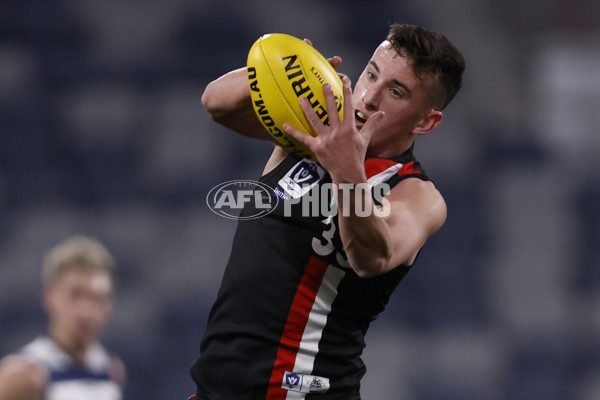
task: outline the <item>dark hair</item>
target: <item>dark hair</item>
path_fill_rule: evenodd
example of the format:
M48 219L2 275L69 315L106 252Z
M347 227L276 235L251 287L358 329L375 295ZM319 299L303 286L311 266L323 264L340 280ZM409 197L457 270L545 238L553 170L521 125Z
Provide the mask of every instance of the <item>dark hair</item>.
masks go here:
M387 39L399 55L408 58L415 74L419 79L423 79L423 75L431 74L438 82L437 89L432 93L431 102L436 109L443 110L451 101L462 86L462 77L465 66L465 62L463 56L450 41L447 37L422 27L405 24L393 24L390 28Z

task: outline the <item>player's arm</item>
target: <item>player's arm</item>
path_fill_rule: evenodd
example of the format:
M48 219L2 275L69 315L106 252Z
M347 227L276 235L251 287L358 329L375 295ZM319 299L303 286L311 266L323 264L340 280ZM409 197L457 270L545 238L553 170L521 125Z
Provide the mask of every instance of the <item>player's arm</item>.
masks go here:
M247 68L243 67L229 72L208 84L202 96L202 104L209 115L213 120L245 136L258 139L264 140L275 141L264 128L258 119L253 109L248 81L248 76Z
M115 355L112 355L111 363L109 371L109 375L111 379L115 382L124 390L126 383L126 369L125 365L119 357Z
M279 144L264 128L260 122L253 108L248 79L248 69L244 67L229 72L208 84L202 96L201 103L209 115L214 121L239 133L247 137L270 141L276 144ZM329 63L335 68L343 62L339 56L328 58ZM312 45L309 39L304 39L308 44Z
M369 277L382 274L400 265L411 265L427 239L442 226L446 218L446 205L441 195L431 182L423 181L417 178L409 178L399 183L385 197L384 207L390 207L381 215L377 215L370 190L351 190L349 194L338 193L338 219L340 235L349 263L360 277ZM359 216L354 210L367 209L370 207L371 213L366 216ZM364 207L356 207L356 194ZM344 210L349 210L345 215L340 213Z
M368 185L364 166L364 159L371 136L384 116L383 112L373 113L360 131L356 131L350 79L343 75L344 89L344 117L341 121L336 112L330 114L329 127L323 124L306 99L300 99L301 106L309 122L318 133L316 137L310 136L287 124L283 126L287 133L309 146L329 173L337 189L336 198L338 210L338 220L340 236L350 265L360 277L369 277L382 274L402 264L411 264L428 237L441 227L446 217L446 207L442 197L432 183L410 178L398 183L385 198L389 204L389 214L384 216L376 211L370 191L363 189ZM323 88L328 109L335 109L334 96L330 85L325 84ZM361 202L359 208L357 201Z
M7 358L0 363L0 400L43 400L48 377L47 372L37 365L29 362L17 356Z

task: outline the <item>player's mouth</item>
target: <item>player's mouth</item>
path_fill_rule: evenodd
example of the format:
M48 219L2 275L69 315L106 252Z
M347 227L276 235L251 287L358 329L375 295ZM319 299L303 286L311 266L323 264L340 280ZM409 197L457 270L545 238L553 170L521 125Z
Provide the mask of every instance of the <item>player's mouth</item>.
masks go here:
M356 125L358 129L362 128L368 119L370 117L357 109L355 112L355 117Z

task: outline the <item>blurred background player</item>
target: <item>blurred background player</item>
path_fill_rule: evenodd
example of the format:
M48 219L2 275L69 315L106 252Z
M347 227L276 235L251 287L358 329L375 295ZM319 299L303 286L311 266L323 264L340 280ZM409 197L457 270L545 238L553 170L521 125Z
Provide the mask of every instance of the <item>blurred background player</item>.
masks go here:
M43 263L43 305L49 317L48 332L29 343L16 354L8 356L0 362L0 400L67 400L71 399L88 400L121 400L125 381L125 367L118 357L108 352L97 340L113 308L114 261L107 249L96 240L82 236L75 236L60 243L48 252Z

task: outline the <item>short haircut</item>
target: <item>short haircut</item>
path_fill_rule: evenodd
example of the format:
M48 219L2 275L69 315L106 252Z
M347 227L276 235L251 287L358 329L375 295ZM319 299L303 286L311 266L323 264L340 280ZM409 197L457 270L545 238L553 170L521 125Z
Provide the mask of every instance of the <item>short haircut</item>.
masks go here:
M44 258L42 268L42 281L45 288L52 285L69 271L94 272L99 271L103 271L107 272L111 279L114 280L115 261L109 251L97 240L86 236L78 235L69 238L59 243L48 251Z
M462 86L462 77L465 67L465 62L463 56L446 36L418 26L405 24L392 24L390 28L387 38L396 52L401 56L407 58L416 76L420 79L425 75L430 75L436 80L437 85L430 98L431 105L438 110L443 110L451 101Z

